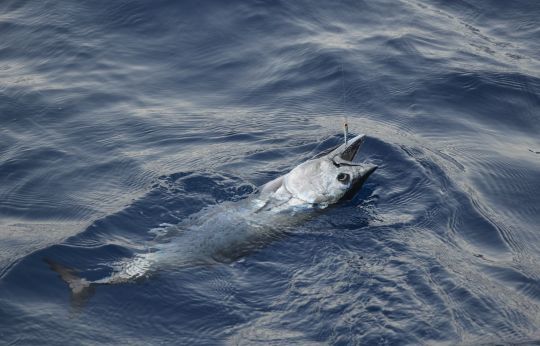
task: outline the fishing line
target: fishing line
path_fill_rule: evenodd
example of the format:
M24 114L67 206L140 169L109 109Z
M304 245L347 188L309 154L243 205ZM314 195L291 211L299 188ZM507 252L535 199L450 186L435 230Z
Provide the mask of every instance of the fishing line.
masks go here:
M348 142L348 117L346 111L345 89L345 81L344 77L343 64L341 64L342 87L343 102L342 111L344 119L344 124L343 122L344 130L344 138L345 146Z

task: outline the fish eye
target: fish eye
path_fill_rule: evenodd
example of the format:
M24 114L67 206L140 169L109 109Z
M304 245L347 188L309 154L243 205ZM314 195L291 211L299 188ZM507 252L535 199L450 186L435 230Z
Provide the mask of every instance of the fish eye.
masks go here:
M348 182L350 178L350 175L345 173L339 173L337 176L337 180L344 184Z

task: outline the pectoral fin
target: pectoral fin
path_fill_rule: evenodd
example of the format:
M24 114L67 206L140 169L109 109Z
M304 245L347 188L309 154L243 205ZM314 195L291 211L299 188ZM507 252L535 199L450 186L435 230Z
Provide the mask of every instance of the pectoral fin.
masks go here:
M261 193L272 193L278 190L282 185L284 176L281 176L267 183L261 187Z

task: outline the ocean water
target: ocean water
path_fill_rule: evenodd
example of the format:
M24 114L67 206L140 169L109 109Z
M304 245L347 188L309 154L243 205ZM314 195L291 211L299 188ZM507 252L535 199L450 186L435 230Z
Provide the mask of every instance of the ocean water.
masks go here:
M540 343L540 1L437 0L313 1L47 1L5 0L0 2L0 343L12 345L122 344L365 345ZM228 261L169 269L130 283L99 286L83 301L74 301L66 284L43 261L48 258L77 270L84 277L94 279L109 275L115 263L144 251L157 233L210 207L248 197L261 185L314 155L343 141L341 124L347 116L351 132L369 135L359 159L380 165L354 200L336 205L252 248L242 248Z

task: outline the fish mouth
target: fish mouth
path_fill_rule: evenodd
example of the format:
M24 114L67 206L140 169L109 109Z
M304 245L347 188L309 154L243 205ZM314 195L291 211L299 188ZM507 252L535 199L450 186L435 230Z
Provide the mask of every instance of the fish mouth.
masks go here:
M363 133L346 142L339 157L346 161L353 161L357 153L362 145L365 141L366 137Z
M363 164L355 163L353 162L360 148L364 142L366 138L365 134L361 134L353 138L340 146L336 149L330 154L332 158L333 163L338 167L342 165L351 166L360 166Z
M351 185L348 190L345 194L340 200L349 200L353 198L362 187L371 174L379 167L371 164L358 164L356 168L360 170L358 175Z
M338 167L343 166L349 166L353 168L356 173L355 178L349 189L342 199L347 200L352 199L357 192L361 189L364 183L369 177L378 167L378 166L371 164L353 162L366 138L364 133L353 138L333 151L330 155L333 164Z
M363 164L362 167L362 173L361 175L362 185L368 177L379 167L377 165L369 164Z

